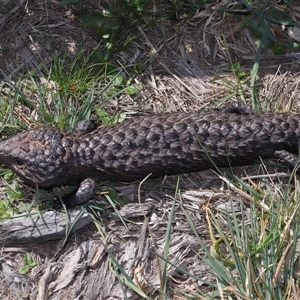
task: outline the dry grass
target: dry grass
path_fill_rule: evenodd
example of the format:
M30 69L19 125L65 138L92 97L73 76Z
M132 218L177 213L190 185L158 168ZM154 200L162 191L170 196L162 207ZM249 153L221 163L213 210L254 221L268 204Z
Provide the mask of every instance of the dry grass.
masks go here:
M4 245L1 252L1 299L20 297L32 299L123 299L122 285L117 279L120 274L120 265L140 290L140 295L126 289L127 299L141 299L142 292L150 297L162 299L156 292L162 285L161 263L153 253L164 255L167 225L170 219L172 224L168 260L175 265L184 269L195 277L187 276L170 265L167 269L169 299L185 299L183 292L198 299L198 289L204 290L208 287L195 278L208 281L213 277L207 266L199 262L198 256L202 251L186 219L186 210L201 237L210 246L211 239L206 216L208 208L214 211L217 218L222 216L217 210L228 208L232 202L237 208L243 203L248 207L249 196L238 189L233 192L227 189L227 185L209 170L198 174L181 175L182 199L175 192L177 177L171 177L162 182L156 181L157 188L142 186L141 202L147 206L140 212L141 206L138 202L138 184L115 184L113 188L118 196L127 196L134 203L120 208L120 216L131 221L125 224L118 218L102 215L106 211L113 213L105 198L103 211L94 210L102 220L81 232L77 232L65 247L60 241L34 245L8 247ZM113 61L125 66L151 61L145 70L134 79L141 87L139 93L133 97L123 94L106 104L107 111L114 112L116 107L129 115L137 112L154 111L190 111L213 107L232 100L251 99L251 90L248 77L238 78L230 68L230 62L238 62L247 75L251 70L251 59L257 52L255 39L246 28L239 29L239 22L225 14L219 15L202 11L187 20L175 23L167 20L162 21L161 25L148 29L139 27L140 38L132 43L129 48L114 54ZM44 79L45 66L50 67L55 53L68 52L71 59L78 49L84 48L91 51L99 45L93 39L89 31L79 25L71 10L62 7L55 1L28 2L20 1L13 12L3 12L0 22L0 63L3 80L14 80L25 71ZM276 58L267 51L261 56L261 67L256 85L262 110L283 110L299 112L299 85L300 67L298 54L290 53ZM27 250L38 264L25 275L20 275L17 270L23 263L23 254ZM254 175L264 173L264 168L236 168L236 174ZM24 110L21 104L14 113L17 118L26 118L35 113L30 109ZM35 102L39 102L39 95L33 93L24 80L23 92ZM275 179L273 189L277 189L278 183Z

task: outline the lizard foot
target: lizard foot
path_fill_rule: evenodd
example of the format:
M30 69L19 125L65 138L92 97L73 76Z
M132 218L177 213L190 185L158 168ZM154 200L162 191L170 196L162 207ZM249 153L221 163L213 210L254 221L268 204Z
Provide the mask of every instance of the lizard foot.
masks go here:
M63 198L65 205L69 208L82 204L89 201L93 196L95 193L95 185L96 185L94 180L90 178L86 178L88 179L83 180L80 185L79 188Z
M83 120L79 122L78 122L73 131L73 136L78 137L82 136L92 131L97 128L97 124L95 120Z
M221 107L218 109L217 110L222 113L233 113L249 115L250 114L254 114L258 113L251 107L240 101L236 101L231 103L230 103Z
M282 151L276 151L274 154L275 157L283 161L287 167L291 170L297 169L296 170L296 172L299 176L300 174L300 170L299 165L300 167L299 159L298 157L291 153L285 150L280 150Z

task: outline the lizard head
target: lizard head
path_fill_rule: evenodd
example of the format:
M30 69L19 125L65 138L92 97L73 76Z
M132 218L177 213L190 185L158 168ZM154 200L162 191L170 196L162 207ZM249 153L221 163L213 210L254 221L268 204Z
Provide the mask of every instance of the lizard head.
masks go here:
M40 127L17 135L4 141L0 142L0 161L18 175L24 181L32 185L37 185L41 187L47 187L59 185L64 172L66 168L65 162L62 159L65 153L65 148L63 147L62 140L64 134L58 129L50 127Z

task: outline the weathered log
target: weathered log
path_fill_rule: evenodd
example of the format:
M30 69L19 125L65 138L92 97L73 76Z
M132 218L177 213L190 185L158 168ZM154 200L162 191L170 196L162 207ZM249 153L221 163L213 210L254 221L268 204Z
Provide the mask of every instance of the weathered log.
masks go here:
M75 209L67 213L54 211L47 211L42 214L34 214L27 216L22 216L7 220L1 223L0 224L0 244L5 245L20 244L36 242L43 242L63 238L73 231L78 230L88 225L92 222L92 218L89 213L80 211L79 209Z

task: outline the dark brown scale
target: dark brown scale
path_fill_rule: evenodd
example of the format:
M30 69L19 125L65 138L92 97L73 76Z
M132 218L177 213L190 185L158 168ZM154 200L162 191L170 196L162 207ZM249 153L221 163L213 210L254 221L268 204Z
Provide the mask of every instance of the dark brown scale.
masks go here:
M208 112L174 113L139 117L110 127L102 128L83 134L85 126L80 127L73 136L67 136L58 129L50 127L42 127L18 135L0 143L0 158L2 162L20 176L26 182L43 187L56 186L66 184L78 185L85 179L129 181L141 180L151 173L153 177L203 170L212 167L210 159L219 167L242 165L250 164L261 159L276 158L283 160L289 168L293 168L297 163L300 137L299 115L284 113L271 113L259 114L250 109L243 110L241 106L237 105L225 110Z

